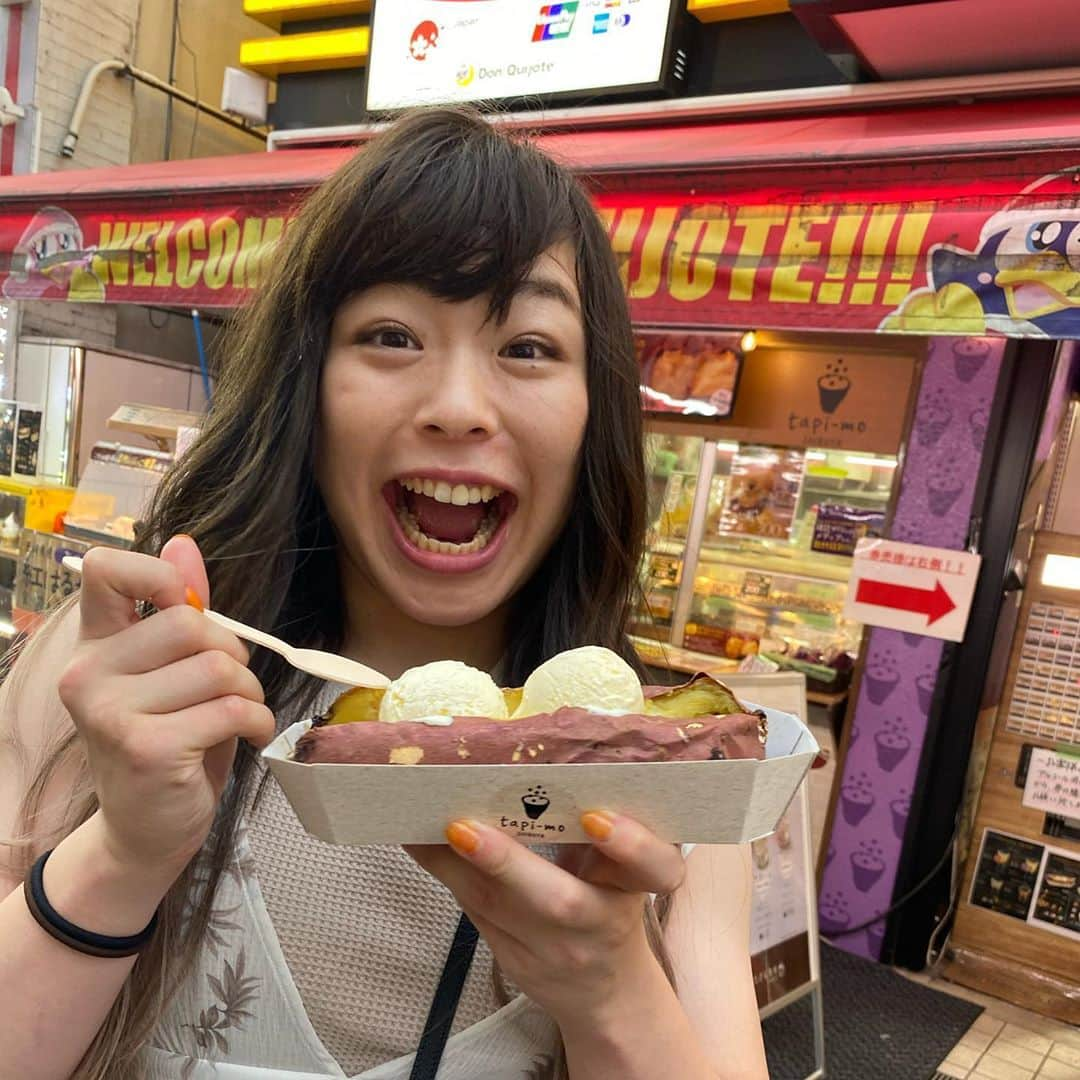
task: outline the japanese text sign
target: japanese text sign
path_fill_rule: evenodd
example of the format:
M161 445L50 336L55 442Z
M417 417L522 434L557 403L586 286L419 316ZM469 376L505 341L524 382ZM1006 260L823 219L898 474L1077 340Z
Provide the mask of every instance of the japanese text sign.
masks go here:
M1080 820L1080 757L1069 757L1050 749L1036 748L1032 750L1022 802L1027 807L1070 818Z
M981 561L980 556L960 551L933 548L865 537L856 548L845 606L845 616L853 621L954 641L963 640Z

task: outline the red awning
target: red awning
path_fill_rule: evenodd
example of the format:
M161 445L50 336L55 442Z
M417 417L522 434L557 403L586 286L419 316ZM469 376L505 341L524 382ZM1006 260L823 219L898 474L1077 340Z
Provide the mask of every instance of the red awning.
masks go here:
M0 179L0 208L14 202L62 200L66 203L99 203L117 198L136 199L152 215L156 206L167 207L174 198L195 194L206 197L235 198L237 192L305 192L324 179L354 151L350 149L311 149L274 154L256 153L200 159L167 161L96 169L67 168L61 171L4 177Z
M1012 333L1077 336L1080 257L1080 95L828 115L548 133L536 139L545 151L597 181L597 202L609 225L639 321L669 326L719 325ZM242 301L303 195L355 152L354 148L303 150L11 177L0 181L0 274L8 297L135 302L190 306L232 306Z

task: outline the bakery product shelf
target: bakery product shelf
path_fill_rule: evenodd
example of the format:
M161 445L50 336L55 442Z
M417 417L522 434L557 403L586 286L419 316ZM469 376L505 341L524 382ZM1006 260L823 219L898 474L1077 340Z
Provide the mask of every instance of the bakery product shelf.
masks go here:
M699 569L717 565L725 565L760 572L768 572L809 581L827 581L846 584L850 578L851 560L830 556L822 556L817 559L808 558L805 552L794 553L789 556L770 549L755 551L737 550L706 542L701 545ZM835 564L829 561L835 558Z
M709 674L730 673L737 670L738 662L716 655L666 644L633 634L630 640L644 663L687 674L705 673Z
M752 597L739 595L734 596L702 591L697 591L694 595L720 610L728 610L750 614L775 613L777 617L786 621L805 621L814 625L831 626L843 618L839 605L826 610L799 603L798 598L791 596Z
M741 550L706 542L700 548L699 568L720 565L773 573L808 581L828 581L846 584L850 578L851 560L835 556L823 555L815 559L800 551L787 556L774 549ZM648 548L648 553L672 556L684 556L686 545L685 540L665 538L654 541Z

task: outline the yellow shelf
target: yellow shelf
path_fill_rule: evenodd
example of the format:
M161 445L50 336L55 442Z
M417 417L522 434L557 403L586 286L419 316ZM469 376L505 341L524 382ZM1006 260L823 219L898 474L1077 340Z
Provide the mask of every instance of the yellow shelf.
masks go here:
M240 45L240 65L268 77L275 77L281 74L359 67L367 62L370 44L370 28L362 27L245 40Z
M687 10L702 22L732 20L783 13L790 10L790 0L688 0Z
M371 8L371 0L244 0L244 11L246 15L275 30L280 30L283 23L368 13Z

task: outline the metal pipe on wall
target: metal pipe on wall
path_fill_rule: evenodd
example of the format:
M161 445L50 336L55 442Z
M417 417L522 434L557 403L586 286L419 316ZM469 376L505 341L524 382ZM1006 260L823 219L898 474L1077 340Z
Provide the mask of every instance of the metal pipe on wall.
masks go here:
M70 158L74 156L85 114L97 80L107 71L114 71L119 76L126 76L160 91L175 99L201 111L221 122L265 142L266 135L226 112L203 102L193 95L119 59L100 61L92 67L85 77L60 151L62 156Z
M178 27L180 0L173 0L173 9L171 30L168 81L170 85L174 85L176 72L177 31ZM173 98L169 97L167 102L164 135L164 147L163 156L164 160L171 160L172 129L173 123Z

